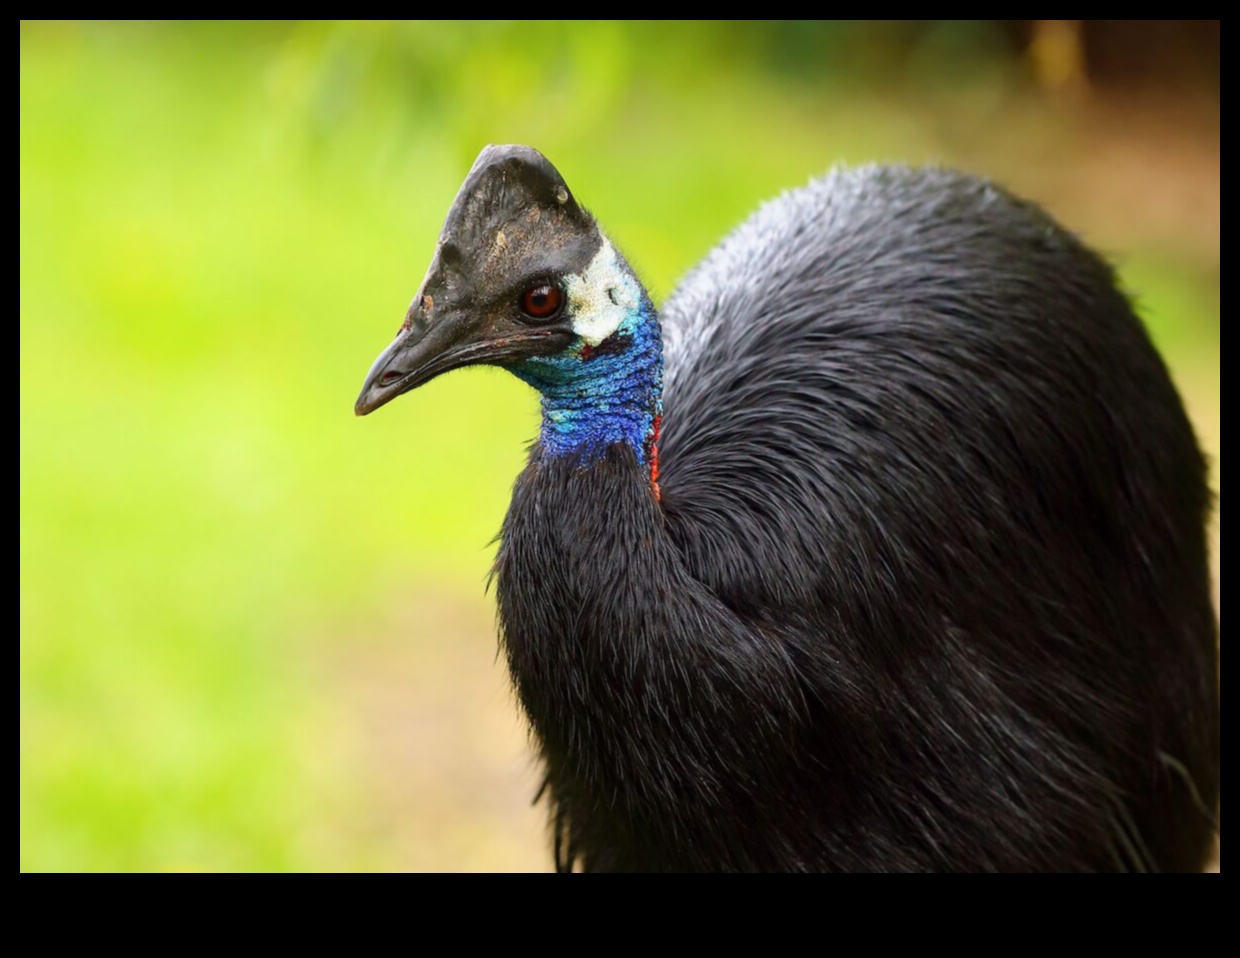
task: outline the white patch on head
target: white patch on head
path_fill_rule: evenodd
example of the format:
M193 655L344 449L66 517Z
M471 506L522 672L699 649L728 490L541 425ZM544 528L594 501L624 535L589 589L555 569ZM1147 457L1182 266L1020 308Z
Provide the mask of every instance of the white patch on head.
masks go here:
M624 318L637 307L640 301L640 291L636 281L620 264L614 249L605 237L600 249L582 274L572 274L567 277L566 286L573 318L572 325L574 332L592 346L597 346L616 332Z

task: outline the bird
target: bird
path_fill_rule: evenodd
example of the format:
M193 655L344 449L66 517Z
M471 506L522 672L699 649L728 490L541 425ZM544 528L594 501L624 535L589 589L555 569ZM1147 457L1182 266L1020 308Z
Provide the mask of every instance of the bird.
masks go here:
M1109 264L1042 209L988 180L940 168L873 165L834 169L763 204L692 269L659 310L631 266L546 157L530 146L485 147L450 206L430 265L396 337L371 366L354 411L362 416L449 370L479 362L506 369L540 393L541 423L503 522L493 569L501 647L540 762L554 865L558 871L1193 871L1205 866L1215 837L1220 775L1218 625L1211 599L1206 522L1213 506L1205 459L1169 374Z

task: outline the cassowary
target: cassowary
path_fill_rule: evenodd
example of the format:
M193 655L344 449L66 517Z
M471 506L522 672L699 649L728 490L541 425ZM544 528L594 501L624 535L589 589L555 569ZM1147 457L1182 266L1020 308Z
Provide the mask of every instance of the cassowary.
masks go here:
M361 415L453 368L480 362L503 367L542 393L542 430L514 490L494 568L503 650L540 750L560 870L1188 870L1201 868L1211 847L1219 782L1217 626L1210 598L1205 521L1210 505L1204 460L1168 374L1106 263L1038 209L985 181L941 170L873 167L835 172L766 203L692 271L659 314L629 265L544 157L526 146L484 149L450 208L432 263L395 340L372 366L355 408Z

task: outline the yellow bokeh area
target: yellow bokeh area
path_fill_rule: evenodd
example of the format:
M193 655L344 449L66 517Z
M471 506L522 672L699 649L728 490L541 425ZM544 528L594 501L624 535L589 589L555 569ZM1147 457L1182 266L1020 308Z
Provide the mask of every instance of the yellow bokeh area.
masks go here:
M370 363L395 333L428 264L444 214L473 158L485 143L526 142L547 154L661 300L696 260L761 201L841 162L945 163L989 176L1038 201L1113 259L1174 372L1220 480L1218 88L1194 76L1160 89L1156 77L1099 81L1065 29L1002 22L504 23L23 23L20 29L20 867L24 870L548 870L550 861L532 751L495 646L493 597L485 592L495 535L538 417L530 389L495 369L457 372L360 421L352 406Z

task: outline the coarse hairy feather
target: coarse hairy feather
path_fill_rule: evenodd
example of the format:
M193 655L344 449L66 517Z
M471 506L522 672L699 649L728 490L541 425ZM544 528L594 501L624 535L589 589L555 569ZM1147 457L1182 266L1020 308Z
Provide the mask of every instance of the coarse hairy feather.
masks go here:
M497 567L505 645L520 696L542 743L562 869L1080 869L1200 867L1212 832L1179 781L1154 760L1159 749L1184 757L1208 792L1216 788L1215 626L1207 588L1205 466L1167 373L1105 263L1038 210L986 183L942 171L877 168L836 172L765 205L687 278L661 311L666 355L660 505L625 449L590 470L534 453L515 490Z

